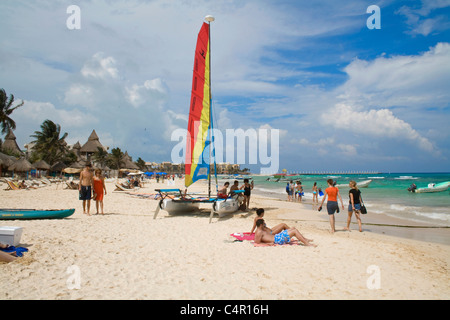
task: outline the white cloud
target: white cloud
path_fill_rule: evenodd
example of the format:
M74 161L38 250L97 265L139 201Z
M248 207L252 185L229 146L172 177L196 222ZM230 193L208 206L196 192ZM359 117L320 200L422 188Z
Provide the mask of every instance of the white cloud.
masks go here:
M343 69L349 76L349 80L335 91L340 98L353 103L375 106L396 106L423 107L425 103L435 107L446 107L450 98L450 92L447 87L450 82L450 43L439 43L421 55L407 56L379 57L372 61L368 61L356 59Z
M105 57L105 54L101 52L97 52L89 61L87 61L81 70L81 74L87 78L91 78L89 77L105 80L109 78L116 79L118 78L118 71L116 67L116 60L112 57Z
M337 129L344 130L359 134L364 136L377 137L392 138L404 141L409 141L416 144L422 150L430 152L435 152L433 145L428 139L422 136L407 123L396 117L389 109L384 109L364 111L360 111L356 108L349 105L342 104L338 104L322 115L321 120L325 125L331 126Z
M418 8L413 8L405 5L400 8L396 13L402 15L406 17L406 22L409 27L408 33L412 35L418 35L427 36L432 33L446 30L450 27L450 23L448 21L448 17L443 15L439 15L435 17L428 17L434 10L439 9L445 8L450 6L450 2L446 0L431 0L427 1L422 1L422 6Z

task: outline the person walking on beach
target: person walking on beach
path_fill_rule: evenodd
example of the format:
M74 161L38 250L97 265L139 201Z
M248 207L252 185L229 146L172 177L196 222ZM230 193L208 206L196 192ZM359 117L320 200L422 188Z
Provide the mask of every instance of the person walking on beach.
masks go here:
M100 207L102 216L104 214L103 207L103 196L107 194L104 178L101 173L102 173L101 169L96 169L95 171L95 175L93 178L93 182L94 196L93 198L96 202L96 214L99 214L99 205Z
M355 216L358 222L359 227L359 231L362 232L362 224L360 216L361 204L361 193L359 189L357 187L357 183L353 180L349 182L350 189L349 192L349 202L348 211L347 226L344 230L350 230L350 225L353 212L355 213Z
M83 214L91 215L90 214L90 204L91 196L93 181L93 175L91 171L91 164L88 162L83 170L80 174L79 191L79 199L83 201ZM86 209L86 203L87 205L87 212Z
M328 198L327 205L327 210L329 217L330 221L331 231L333 234L335 231L335 219L334 214L336 211L339 212L339 208L337 200L338 196L340 200L342 205L342 210L344 210L344 205L338 188L334 186L333 180L328 178L327 182L329 187L325 189L325 193L322 200L321 204L318 209L320 211L324 202L326 198Z

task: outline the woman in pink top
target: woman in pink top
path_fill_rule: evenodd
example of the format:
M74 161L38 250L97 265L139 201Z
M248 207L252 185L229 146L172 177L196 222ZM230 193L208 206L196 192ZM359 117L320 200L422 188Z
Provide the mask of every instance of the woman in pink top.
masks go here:
M338 188L333 186L333 180L328 178L327 182L329 186L329 187L325 189L325 194L323 197L322 202L318 209L320 211L325 200L328 196L327 207L327 209L330 221L331 231L333 234L335 231L335 220L334 213L339 210L337 199L338 196L339 198L342 206L342 210L344 210L344 205Z

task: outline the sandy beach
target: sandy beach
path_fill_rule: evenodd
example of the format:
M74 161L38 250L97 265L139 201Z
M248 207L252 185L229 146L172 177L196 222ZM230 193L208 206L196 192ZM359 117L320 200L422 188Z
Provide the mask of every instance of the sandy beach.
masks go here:
M77 192L55 184L34 190L5 191L5 185L0 186L1 207L6 208L61 209L76 208L75 214L63 220L0 221L0 226L18 226L24 229L20 245L30 249L24 256L9 264L0 263L0 299L191 299L195 300L220 299L256 300L267 299L450 299L449 263L450 259L449 229L425 230L429 234L437 233L437 241L418 240L408 234L411 230L392 231L387 227L376 225L363 225L363 233L358 232L356 223L350 232L343 231L346 212L337 218L337 233L330 234L327 214L311 210L311 205L288 202L252 194L250 208L265 207L265 219L269 228L281 222L297 228L305 237L315 240L316 248L301 245L257 247L250 241L234 241L230 233L250 232L255 211L243 212L222 218L215 217L209 224L209 208L205 205L200 213L173 217L163 211L153 220L153 212L159 202L123 192L113 192L114 184L108 181L104 203L105 215L84 216ZM168 186L152 182L135 192L139 194L154 193L154 189ZM206 185L196 184L190 191L203 191ZM369 213L362 222L372 221ZM95 203L91 204L91 213L95 213ZM181 187L184 181L178 180L175 185Z

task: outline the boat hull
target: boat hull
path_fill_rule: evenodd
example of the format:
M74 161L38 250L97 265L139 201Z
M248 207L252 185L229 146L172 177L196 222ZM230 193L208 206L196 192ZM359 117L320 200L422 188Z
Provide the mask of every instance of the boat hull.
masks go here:
M431 187L419 188L414 191L416 193L425 193L440 192L448 190L448 189L450 186L450 182L444 182L435 185Z
M0 220L22 220L45 219L62 219L70 216L74 213L75 209L53 210L43 210L21 209L0 209Z
M238 198L230 198L226 199L219 199L213 203L213 208L214 212L218 214L220 218L227 215L238 211L240 202L239 202Z
M363 181L357 182L357 187L360 188L364 188L368 187L373 180L365 180ZM349 185L350 184L338 184L340 185L336 185L336 187L341 188L350 188Z
M187 213L195 212L199 210L200 203L199 202L189 201L170 199L164 199L161 204L161 209L166 211L171 215Z

